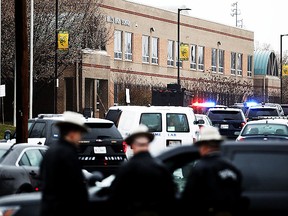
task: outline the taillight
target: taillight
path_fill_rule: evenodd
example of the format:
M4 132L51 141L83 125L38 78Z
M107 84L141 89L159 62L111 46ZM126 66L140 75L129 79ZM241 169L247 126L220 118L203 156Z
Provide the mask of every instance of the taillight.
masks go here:
M243 128L244 127L246 123L244 122L241 123L241 128Z
M244 141L244 137L241 137L236 140L238 141Z
M123 149L124 153L126 153L128 146L126 142L124 140L122 144L123 145Z

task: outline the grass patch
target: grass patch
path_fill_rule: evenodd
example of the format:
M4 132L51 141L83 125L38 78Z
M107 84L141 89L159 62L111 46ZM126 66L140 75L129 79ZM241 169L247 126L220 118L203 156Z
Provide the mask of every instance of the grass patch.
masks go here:
M10 130L12 133L13 135L13 131L14 132L16 128L12 125L6 124L0 124L0 139L3 139L4 133L6 130Z

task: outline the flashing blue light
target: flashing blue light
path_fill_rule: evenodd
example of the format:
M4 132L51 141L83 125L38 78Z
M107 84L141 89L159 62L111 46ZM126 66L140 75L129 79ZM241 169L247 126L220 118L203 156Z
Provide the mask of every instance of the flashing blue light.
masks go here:
M206 107L215 107L216 105L216 103L214 102L205 102L204 105Z
M249 101L251 102L246 102L246 105L247 107L256 106L258 103L254 101Z

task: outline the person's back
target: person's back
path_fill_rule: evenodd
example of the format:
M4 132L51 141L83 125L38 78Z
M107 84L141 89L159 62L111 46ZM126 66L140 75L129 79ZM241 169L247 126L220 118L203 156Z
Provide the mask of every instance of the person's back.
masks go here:
M201 131L201 139L195 144L198 146L199 152L202 157L197 161L194 164L189 174L183 191L181 195L181 201L183 209L183 212L192 212L198 216L226 215L229 216L239 215L242 206L242 176L239 170L231 163L220 156L220 145L223 139L217 128L203 128Z
M182 194L182 200L185 206L193 205L193 209L204 215L208 215L213 212L220 212L224 211L234 212L235 209L238 209L238 205L241 198L241 194L242 190L241 181L242 179L241 174L232 164L225 160L221 158L219 154L215 153L203 157L203 158L196 162L187 180L187 184Z
M136 215L140 214L151 215L149 214L158 215L167 215L171 213L172 208L175 197L175 192L176 188L172 176L163 164L152 157L148 150L147 151L149 145L148 140L143 133L133 139L132 144L130 143L134 152L134 156L120 168L110 188L110 200L117 211L113 212L122 215Z

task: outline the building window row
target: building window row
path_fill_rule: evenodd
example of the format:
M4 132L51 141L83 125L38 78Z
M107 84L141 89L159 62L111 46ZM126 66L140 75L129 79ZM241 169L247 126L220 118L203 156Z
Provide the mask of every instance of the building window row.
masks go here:
M129 61L133 61L133 33L129 32L124 32L119 30L115 30L114 35L114 59L121 60L123 59L123 49L124 51L124 60ZM155 37L151 37L147 35L142 35L142 62L149 64L149 63L159 65L159 38ZM190 44L190 69L193 70L204 71L205 55L205 47L200 45ZM211 51L211 71L214 72L224 73L225 59L225 51L220 49L212 48ZM167 49L167 66L171 67L178 66L178 62L181 68L183 64L182 60L178 61L178 41L168 40ZM231 52L231 56L230 71L231 75L243 76L243 54L241 53ZM248 54L247 59L247 76L252 78L252 72L253 56ZM122 39L124 34L124 40Z

